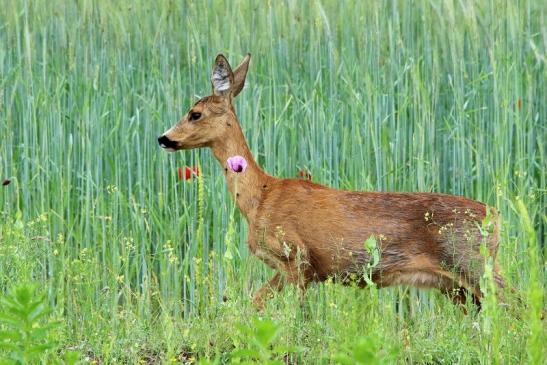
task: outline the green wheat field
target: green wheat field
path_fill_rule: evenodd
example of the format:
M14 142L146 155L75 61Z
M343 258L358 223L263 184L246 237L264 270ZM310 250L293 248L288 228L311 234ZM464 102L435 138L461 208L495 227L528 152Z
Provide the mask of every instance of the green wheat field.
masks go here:
M546 306L547 148L547 2L543 0L303 1L230 1L0 0L0 178L5 186L0 186L0 364L168 364L172 363L323 364L546 364L546 321L540 318ZM295 178L301 170L310 173L314 182L350 190L440 192L466 196L499 208L504 220L498 260L508 282L519 294L506 293L509 304L500 302L492 284L491 259L485 255L484 306L479 313L469 304L467 316L438 291L404 287L359 289L330 282L312 285L302 302L296 289L286 288L259 313L252 307L251 296L273 273L247 249L245 220L235 207L225 185L222 170L208 149L169 154L159 148L156 138L181 118L198 98L211 94L210 74L215 55L223 52L235 67L248 51L253 55L245 88L237 99L236 110L256 161L271 175ZM185 180L185 168L200 166L200 174ZM226 247L233 247L235 255L225 255Z

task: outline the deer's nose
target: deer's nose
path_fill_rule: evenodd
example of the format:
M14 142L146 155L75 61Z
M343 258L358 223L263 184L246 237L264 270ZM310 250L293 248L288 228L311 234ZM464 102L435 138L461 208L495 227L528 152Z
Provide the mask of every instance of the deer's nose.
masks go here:
M176 142L173 141L169 139L166 135L161 135L163 136L158 137L158 141L159 145L163 148L173 148L176 146Z

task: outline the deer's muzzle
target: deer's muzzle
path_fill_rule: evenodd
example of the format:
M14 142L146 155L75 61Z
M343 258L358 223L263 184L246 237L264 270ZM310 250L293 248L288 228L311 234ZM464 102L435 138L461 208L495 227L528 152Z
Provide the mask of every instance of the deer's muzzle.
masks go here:
M177 145L177 142L171 140L165 135L161 135L163 136L158 137L158 142L160 146L161 147L165 149L172 149L172 150L176 149Z

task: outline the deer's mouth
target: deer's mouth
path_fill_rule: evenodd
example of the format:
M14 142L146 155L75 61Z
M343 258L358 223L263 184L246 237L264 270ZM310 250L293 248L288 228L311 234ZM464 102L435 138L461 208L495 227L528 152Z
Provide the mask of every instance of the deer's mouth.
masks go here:
M176 152L177 150L173 148L167 147L161 147L168 152Z

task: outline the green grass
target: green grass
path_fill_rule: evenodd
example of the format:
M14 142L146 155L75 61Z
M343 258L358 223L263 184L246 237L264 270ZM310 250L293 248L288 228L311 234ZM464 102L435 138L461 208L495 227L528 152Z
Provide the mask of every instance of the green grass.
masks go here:
M245 219L234 209L220 169L208 150L168 154L157 147L156 138L184 114L197 97L210 94L210 70L215 55L222 51L234 65L249 51L253 56L245 89L237 99L237 112L256 160L271 174L293 178L302 167L308 169L316 182L345 189L395 191L432 191L463 195L498 207L503 217L502 241L498 259L509 282L520 291L525 304L500 309L491 295L483 312L465 316L437 292L403 288L361 290L326 283L312 286L302 307L293 288L283 291L261 314L276 332L271 344L288 347L290 363L334 363L370 351L374 363L389 362L394 353L399 363L432 364L538 364L545 361L545 324L538 316L545 304L547 60L547 4L543 1L298 1L251 2L241 1L120 1L0 0L0 178L11 178L12 184L0 188L0 292L7 292L21 283L36 282L46 294L55 319L63 322L57 338L59 353L74 350L93 363L166 363L201 358L228 360L230 351L248 348L257 315L251 307L250 296L270 274L266 266L247 252ZM201 164L202 179L179 183L176 168ZM223 257L227 244L238 252L231 261Z

